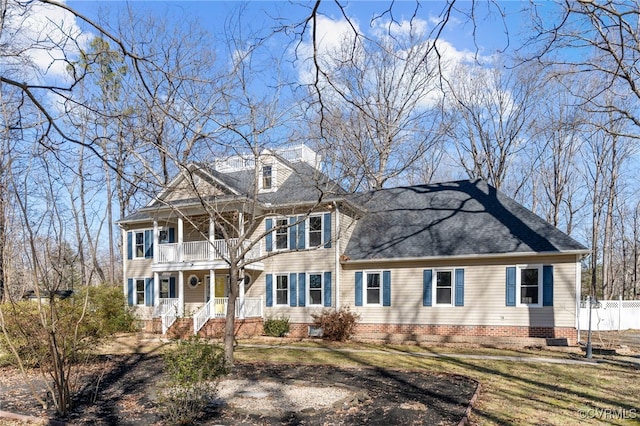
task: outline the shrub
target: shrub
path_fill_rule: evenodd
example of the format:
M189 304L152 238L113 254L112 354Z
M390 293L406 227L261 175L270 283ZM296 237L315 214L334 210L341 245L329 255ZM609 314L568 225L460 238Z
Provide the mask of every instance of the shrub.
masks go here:
M127 332L134 331L136 322L135 317L130 307L127 306L124 294L120 286L104 285L88 287L90 308L92 318L101 335L105 336L120 332ZM82 298L82 294L78 297Z
M191 424L198 418L209 403L215 396L217 388L217 380L227 373L223 350L219 347L202 340L195 336L187 340L179 341L176 348L164 354L165 372L168 377L159 398L165 419L171 424Z
M361 318L358 314L351 312L350 307L343 307L338 311L330 309L325 309L319 314L312 314L314 321L314 325L323 329L323 338L332 341L346 341L353 335L357 321Z
M278 318L269 318L265 319L263 326L264 331L266 335L276 337L282 337L290 331L289 319L283 316Z

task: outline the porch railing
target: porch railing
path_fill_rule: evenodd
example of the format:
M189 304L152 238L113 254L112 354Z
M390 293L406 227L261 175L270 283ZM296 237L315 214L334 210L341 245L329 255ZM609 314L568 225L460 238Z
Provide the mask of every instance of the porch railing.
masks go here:
M213 243L209 241L194 241L179 243L170 243L160 244L157 251L158 253L155 258L155 262L160 263L165 263L208 260L228 258L229 254L229 248L226 240L214 240ZM246 257L251 258L255 258L259 257L260 253L259 245L255 245L249 252ZM237 245L237 239L231 241L231 245ZM244 247L250 243L246 241Z
M199 330L203 327L210 318L211 304L211 300L205 304L205 306L193 315L194 329L194 334L197 334Z
M162 332L163 335L167 333L168 329L176 322L178 316L177 307L174 307L170 309L161 316Z
M197 312L193 315L194 327L194 334L197 334L200 329L204 326L209 319L214 318L225 318L227 310L228 298L213 298L208 302ZM261 296L257 298L244 298L244 318L259 318L263 317L263 300ZM242 306L238 298L236 306L236 318L240 317Z
M173 308L177 310L179 302L179 298L163 298L159 299L159 303L154 308L153 313L153 317L160 317L166 313Z

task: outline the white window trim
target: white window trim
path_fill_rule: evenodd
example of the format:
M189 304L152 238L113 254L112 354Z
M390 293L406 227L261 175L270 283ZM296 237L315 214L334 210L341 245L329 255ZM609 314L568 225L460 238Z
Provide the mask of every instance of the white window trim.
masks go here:
M455 296L455 272L454 268L439 268L433 270L432 287L432 306L437 307L450 307L454 306ZM437 276L438 272L450 272L451 276L451 299L450 303L437 303Z
M305 226L305 242L306 248L311 249L323 248L326 243L324 240L325 223L324 216L325 213L313 213L315 214L310 214L306 221ZM310 241L310 219L313 217L319 217L321 221L320 238L320 244L316 246L311 246Z
M273 192L277 190L277 169L275 161L274 163L268 163L262 164L260 168L259 179L259 192ZM271 167L271 188L264 188L264 178L263 171L265 165Z
M289 306L290 293L291 289L291 284L289 274L283 273L278 274L273 274L273 306L277 306L282 307ZM277 297L278 293L278 277L282 277L280 276L286 277L287 282L287 286L286 299L284 304L280 304Z
M384 295L383 294L383 270L371 270L369 271L364 271L363 276L363 306L383 306ZM367 289L368 277L371 274L377 274L379 277L379 302L375 303L368 303L368 293Z
M311 272L306 274L306 296L307 306L324 306L325 285L324 278L324 272ZM321 284L321 292L320 303L316 304L312 304L310 294L311 290L310 283L311 285L310 275L319 275Z
M171 297L170 296L171 280L172 276L161 276L159 277L158 298L163 300L162 295L162 284L166 279L167 285L167 298Z
M145 305L146 287L146 282L147 278L133 278L133 305L136 306ZM137 287L138 281L142 281L143 286L142 299L139 303L138 299L138 292Z
M131 249L132 253L132 257L131 255L132 260L145 259L145 248L147 244L146 245L145 237L146 231L151 230L149 229L144 229L140 230L135 230L131 231L132 233L132 245ZM143 234L142 235L143 241L143 252L142 256L137 256L136 243L136 234L138 234L139 233Z
M516 306L529 308L536 307L543 307L543 264L533 264L531 265L516 265ZM538 269L538 304L531 304L521 303L521 273L523 269Z
M274 226L272 227L276 228L279 226L278 221L284 220L286 223L286 227L282 228L286 233L286 246L283 248L278 248L277 241L278 233L278 229L274 229L272 232L272 251L285 251L290 249L290 231L291 227L289 225L289 218L281 216L273 218Z

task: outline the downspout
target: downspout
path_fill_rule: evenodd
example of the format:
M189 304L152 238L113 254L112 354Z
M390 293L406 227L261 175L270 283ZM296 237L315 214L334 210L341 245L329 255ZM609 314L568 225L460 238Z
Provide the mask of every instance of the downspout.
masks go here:
M340 229L340 219L338 205L334 200L333 204L336 218L335 219L335 236L336 234L335 243L335 293L336 293L335 297L336 311L340 311L340 277L341 273L340 258L340 239L339 235Z

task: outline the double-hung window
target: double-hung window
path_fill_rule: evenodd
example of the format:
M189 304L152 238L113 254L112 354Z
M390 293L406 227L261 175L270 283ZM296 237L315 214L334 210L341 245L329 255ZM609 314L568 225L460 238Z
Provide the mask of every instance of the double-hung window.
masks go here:
M310 216L308 219L308 244L309 248L317 247L322 244L323 232L323 225L322 216Z
M288 277L287 275L276 275L276 286L275 290L276 294L275 301L276 299L276 305L287 305L288 303L289 288Z
M308 275L308 286L309 290L308 305L323 305L323 283L322 274L318 273L313 273Z
M542 298L542 265L528 266L519 267L517 288L519 293L518 300L521 305L536 306L541 306Z
M288 240L289 242L288 233L289 228L288 225L288 221L285 217L284 219L276 219L276 227L278 227L275 232L275 241L277 250L283 250L288 248Z
M145 302L145 280L143 279L135 279L135 293L136 297L135 304L139 305L143 305Z
M134 248L133 252L134 254L134 258L145 258L145 231L138 231L134 233Z
M365 293L366 297L365 304L372 305L377 305L381 304L381 272L366 272L366 289Z
M453 274L451 270L436 270L436 285L435 289L436 297L436 305L452 305L452 293Z
M273 180L272 167L271 165L264 165L262 168L262 189L271 189L273 184Z
M164 299L169 298L170 288L170 278L168 277L161 277L160 280L160 292L159 297L160 299Z

